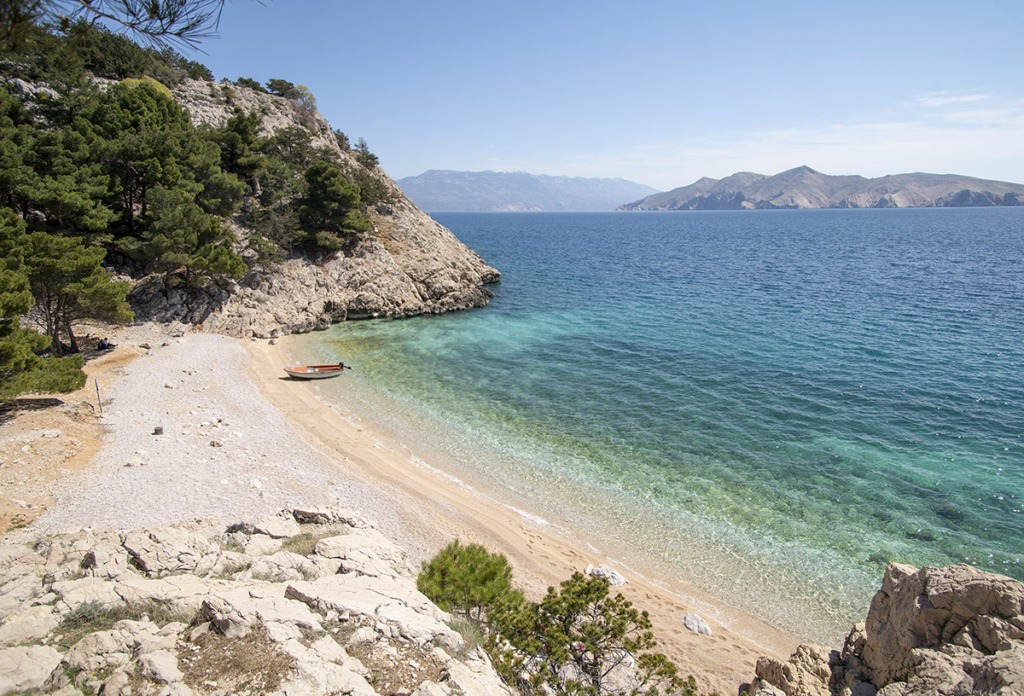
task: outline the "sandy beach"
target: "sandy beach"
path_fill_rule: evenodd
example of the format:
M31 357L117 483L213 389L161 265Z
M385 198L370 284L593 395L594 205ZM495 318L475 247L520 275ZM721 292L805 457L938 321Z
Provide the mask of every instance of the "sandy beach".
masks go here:
M648 578L639 567L623 568L618 561L596 552L600 539L575 539L569 531L553 527L493 496L492 491L479 490L437 468L430 455L398 441L359 414L355 403L326 404L314 385L279 379L281 366L294 361L286 339L273 346L264 341L245 344L251 358L250 375L268 401L278 407L307 440L336 461L340 471L369 486L392 508L400 516L400 525L391 532L411 553L426 547L430 555L454 538L478 543L507 555L514 568L517 582L536 595L590 565L607 565L620 571L630 580L620 591L639 608L649 611L663 650L702 684L728 695L753 676L757 655L788 657L798 640L730 607L686 582L686 578ZM712 636L696 635L683 627L680 617L689 611L699 614L711 624Z
M205 334L168 335L164 329L132 327L112 336L120 344L113 354L89 362L87 389L64 398L64 406L47 417L45 410L22 414L3 426L4 468L0 513L7 511L8 540L84 526L109 525L126 529L215 516L227 522L256 519L292 505L326 505L351 508L372 519L417 561L426 560L453 538L480 543L509 557L517 583L534 597L591 564L616 568L630 580L620 591L639 608L650 612L662 649L705 688L731 695L752 676L758 655L788 656L799 641L689 585L685 577L659 577L600 553L601 539L577 539L571 531L549 524L444 471L443 464L408 441L401 442L360 413L357 404L326 401L316 383L287 380L281 367L295 360L286 337L275 342L240 340ZM698 613L711 626L712 636L699 635L684 628L681 619L686 612ZM48 443L74 455L33 464L33 452L41 453ZM96 409L95 383L101 386L103 414Z

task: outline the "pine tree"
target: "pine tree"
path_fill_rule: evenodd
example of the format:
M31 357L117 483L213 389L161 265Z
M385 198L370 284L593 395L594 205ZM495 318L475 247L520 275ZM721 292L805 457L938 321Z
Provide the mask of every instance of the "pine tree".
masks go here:
M489 552L486 548L477 544L462 545L455 539L427 563L424 563L417 579L417 589L446 611L462 613L472 620L482 621L490 608L500 601L522 601L521 593L514 589L511 582L512 570L504 555Z
M684 679L679 676L677 667L662 654L652 651L656 644L648 614L637 610L620 593L610 597L608 581L599 577L588 578L577 572L557 590L551 587L540 603L499 604L488 618L492 630L489 651L500 673L527 691L565 695L590 694L597 696L604 694L697 696L696 685L692 677Z
M45 349L51 341L45 336L20 325L20 317L30 309L33 299L28 272L24 260L27 237L23 221L8 209L0 209L0 400L6 400L26 392L70 392L84 385L85 377L81 370L83 362L80 355L65 359L39 357L38 353Z
M304 176L307 184L307 193L299 203L298 212L301 221L314 237L317 247L331 251L341 249L347 236L367 231L370 225L368 220L359 209L360 204L359 189L345 178L340 169L325 161L316 161L307 169Z
M58 355L79 352L73 326L76 320L87 318L116 322L131 321L132 313L125 299L129 288L127 281L115 281L110 273L101 265L106 253L102 247L86 245L82 239L35 231L25 237L25 265L34 301L34 308L30 314L51 340L50 349Z
M156 270L167 272L182 272L187 285L193 286L202 278L219 275L239 277L244 273L245 263L232 249L233 236L217 219L207 214L182 191L177 189L157 188L152 191L151 224L140 240L139 247Z

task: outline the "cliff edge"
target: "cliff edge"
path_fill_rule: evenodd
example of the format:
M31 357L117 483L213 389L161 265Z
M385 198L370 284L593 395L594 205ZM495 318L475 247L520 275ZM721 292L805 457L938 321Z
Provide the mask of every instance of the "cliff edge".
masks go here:
M331 324L351 319L385 317L405 317L485 306L492 295L486 286L499 281L501 276L448 230L417 208L378 165L368 169L368 173L385 192L384 201L366 210L372 230L341 251L315 259L290 258L273 265L262 264L246 253L248 233L243 227L234 226L239 249L249 262L248 272L238 281L224 280L195 294L157 273L138 282L130 297L137 319L164 322L179 321L202 326L204 330L239 337L268 337L327 328ZM313 134L312 146L330 151L340 162L354 169L364 168L349 150L341 148L327 120L294 101L237 85L224 86L198 80L183 80L174 90L175 99L186 109L195 125L223 126L236 108L262 115L263 135L270 136L284 129L300 127Z

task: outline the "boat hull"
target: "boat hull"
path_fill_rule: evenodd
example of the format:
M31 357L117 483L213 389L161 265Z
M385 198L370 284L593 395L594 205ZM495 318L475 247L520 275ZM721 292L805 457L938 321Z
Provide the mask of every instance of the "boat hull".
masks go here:
M339 376L344 370L343 366L335 365L325 365L321 366L299 366L284 368L286 373L291 377L295 379L310 380L327 379Z

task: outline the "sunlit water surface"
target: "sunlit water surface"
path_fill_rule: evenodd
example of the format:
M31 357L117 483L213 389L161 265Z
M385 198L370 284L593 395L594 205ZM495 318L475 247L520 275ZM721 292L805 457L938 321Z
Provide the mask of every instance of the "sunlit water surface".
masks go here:
M351 322L300 338L296 348L320 359L344 359L357 369L320 388L354 402L406 441L442 454L452 474L481 480L514 506L557 524L569 526L596 547L668 577L676 571L732 603L812 640L834 640L862 615L887 561L938 565L963 562L1024 579L1024 209L932 209L922 210L769 211L659 214L447 214L434 216L504 275L490 308L400 321Z

